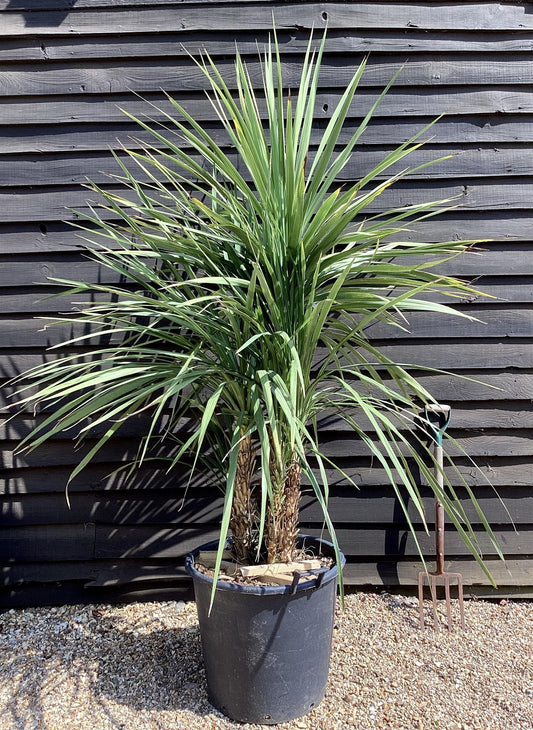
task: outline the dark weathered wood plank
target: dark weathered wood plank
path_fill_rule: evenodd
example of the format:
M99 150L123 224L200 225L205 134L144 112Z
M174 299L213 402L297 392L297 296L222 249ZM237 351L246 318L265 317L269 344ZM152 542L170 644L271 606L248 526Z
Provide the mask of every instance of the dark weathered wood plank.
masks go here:
M382 324L372 325L366 329L366 333L370 339L377 338L403 339L412 337L434 341L449 337L458 338L463 337L469 340L476 338L485 338L488 347L491 338L512 337L533 337L533 312L526 304L523 308L516 306L503 308L495 306L487 307L463 306L459 309L462 314L476 318L474 322L459 316L443 314L432 317L425 313L405 313L405 319L398 318L398 327L393 327Z
M17 561L21 562L30 561L82 560L93 557L95 543L96 529L93 523L85 523L80 525L42 525L16 528L6 527L0 531L0 554L4 561Z
M27 223L23 222L14 224L0 225L0 255L26 254L30 253L37 254L42 258L47 258L51 253L80 251L86 244L79 237L80 233L71 225L58 221L35 221ZM98 238L96 233L91 233L96 242Z
M198 544L199 540L206 541L216 539L217 535L216 531L173 528L156 529L146 526L103 526L96 525L95 558L168 558L179 559ZM384 556L409 556L416 557L418 553L414 540L408 530L393 527L388 531L372 528L351 530L341 528L336 531L339 542L348 557L370 557L378 553ZM512 531L498 531L494 533L506 556L530 555L533 551L533 531L524 530L519 534ZM446 538L446 553L451 557L467 555L461 538L454 532L448 531ZM434 553L434 536L421 532L417 535L423 554L430 555ZM484 532L477 532L476 537L485 557L494 556L495 552ZM28 536L35 530L35 543L39 540L38 527L28 527L12 531L24 533ZM308 534L320 536L321 529L309 528Z
M446 452L455 457L467 454L473 457L497 456L502 454L522 457L533 456L533 446L531 442L533 434L533 429L529 428L509 435L495 429L491 432L487 430L480 434L472 430L465 436L456 435L457 445L446 440L445 447ZM333 459L338 458L362 457L368 453L367 447L357 439L350 435L337 435L323 434L319 441L324 453ZM407 450L402 447L401 451L407 454Z
M528 400L515 398L505 389L491 389L485 384L486 389L492 397L489 402L473 400L467 403L454 399L454 392L448 393L452 398L437 388L436 392L442 400L451 405L453 413L452 429L462 431L469 429L478 430L500 428L508 430L529 428L533 427L533 414ZM23 411L10 419L0 423L0 439L15 441L19 439L44 420L45 414L35 416ZM322 415L317 421L321 433L333 432L338 433L351 431L351 427L333 413ZM145 415L123 424L121 431L122 436L135 436L149 429L150 417ZM92 436L102 436L106 428L105 423L91 429ZM369 422L363 415L358 413L357 418L359 424L370 428ZM57 440L72 440L72 434L65 431L64 436L58 435ZM187 421L183 418L183 428L187 427Z
M506 368L521 369L533 367L533 354L530 343L520 339L507 341L495 338L488 343L482 339L471 341L466 348L464 341L437 341L429 345L425 340L408 341L400 339L373 343L379 346L383 354L395 362L410 368L437 368L443 370L491 370L497 368ZM0 354L0 376L10 371L9 362L3 371L3 358ZM53 343L53 333L48 336L45 332L45 342ZM31 358L21 358L19 362L31 362ZM318 363L321 357L320 351L316 358ZM91 338L93 342L99 340L96 336ZM38 355L37 360L42 359L42 355ZM106 339L101 339L102 345Z
M469 343L468 349L464 344L453 341L448 343L437 343L427 347L412 346L392 343L383 346L382 351L393 361L407 365L415 361L419 366L452 370L473 369L492 370L498 368L533 368L533 354L530 343L492 341L490 346L482 342Z
M418 573L422 568L420 561L398 561L384 560L377 562L351 562L347 564L343 572L345 582L349 585L368 586L417 586ZM506 586L520 586L531 585L533 574L530 559L508 559L504 562L488 559L486 563L500 590L493 589L495 597L504 597ZM457 559L445 561L445 570L449 572L461 572L464 586L488 585L488 581L484 573L475 561L471 559ZM429 561L429 569L433 569L434 565Z
M32 61L44 62L77 59L120 58L155 58L184 56L187 51L194 53L200 48L207 50L212 57L233 55L236 42L242 54L254 56L268 41L268 32L259 30L254 32L254 39L245 31L234 31L232 39L225 32L203 31L200 36L194 32L158 33L155 37L151 34L145 35L123 36L118 40L108 36L94 35L75 38L49 37L44 41L30 37L14 40L5 40L0 48L0 61ZM328 29L326 53L406 53L413 54L421 52L476 52L480 54L523 51L530 52L533 47L533 34L527 30L495 33L488 31L461 30L431 31L410 28L408 37L403 30L383 29L378 31L370 29L361 31L354 27L348 34L344 29ZM305 51L309 35L308 31L294 29L287 31L280 29L277 34L283 54L300 54Z
M394 361L415 370L419 368L420 374L425 375L423 368L434 368L462 373L492 384L497 387L508 388L520 398L531 398L531 372L520 374L524 370L531 371L533 367L533 356L530 343L524 342L491 342L490 349L484 342L470 343L467 351L464 342L453 341L422 347L414 343L399 343L381 346L383 352ZM37 366L43 362L53 360L58 354L38 351L0 351L0 377L5 379L13 377L19 372ZM468 379L452 381L443 376L437 382L468 399L483 400L494 398L494 391L484 386L471 383ZM74 350L65 350L73 355Z
M137 558L162 558L183 559L186 554L200 544L214 540L218 538L218 530L207 530L203 528L187 528L173 527L157 529L142 526L118 527L103 525L96 525L96 532L94 558L116 558L120 557Z
M52 286L52 278L61 278L76 281L100 281L104 283L115 283L120 279L117 275L101 266L94 260L87 258L87 254L71 252L63 255L59 254L49 254L40 260L35 257L12 261L5 264L0 272L0 287L11 287L43 285ZM85 298L80 295L79 301ZM47 295L43 291L43 296ZM69 307L67 311L73 308Z
M215 30L221 27L231 30L254 28L263 30L272 28L272 15L274 11L276 25L279 29L296 27L321 28L327 23L329 28L415 28L428 30L445 29L513 30L517 28L533 29L533 21L522 5L468 2L459 4L395 3L364 2L351 4L339 3L277 3L274 7L269 3L250 3L244 12L236 13L229 3L210 3L210 12L206 13L201 3L176 5L173 14L164 3L160 8L136 7L126 13L119 6L113 11L105 9L91 9L33 10L31 26L26 23L25 13L18 10L3 14L0 30L5 36L46 35L77 33L105 34L122 33Z
M0 287L0 316L15 314L48 315L53 316L58 313L68 313L72 311L74 296L57 296L57 291L52 285L48 286L44 283L40 286L30 282L22 284L22 288ZM496 310L498 306L516 304L529 304L533 299L533 283L528 277L521 281L519 277L510 277L502 276L500 283L496 277L490 278L483 278L475 282L475 288L489 296L480 296L474 300L477 309L470 308L466 309L467 313L480 318L483 322L487 322L486 315L490 319L498 316L496 312L490 312L485 310ZM102 294L98 296L98 301L106 301L110 298ZM449 304L450 300L444 296L437 298ZM476 330L471 328L466 324L473 337ZM66 276L72 276L69 270ZM467 302L459 300L461 304ZM410 319L411 325L414 320Z
M194 600L194 595L190 580L177 580L169 583L162 580L156 584L94 588L88 587L81 581L66 581L58 583L41 584L37 583L25 583L21 585L13 585L0 592L0 601L3 606L11 608L33 606L59 606L71 604L118 603L126 604L133 602L169 600L167 601Z
M91 464L68 485L69 495L84 492L98 493L116 490L118 494L123 490L146 492L174 492L179 489L185 489L188 485L191 490L209 489L217 489L218 485L212 475L207 475L197 472L189 483L189 472L178 467L170 474L153 464L139 468L133 476L128 477L123 471L115 473L118 463ZM57 465L50 468L41 468L37 470L11 470L3 469L0 484L0 494L23 494L58 493L65 497L67 484L72 467Z
M533 149L510 149L505 147L486 149L463 149L440 147L435 148L431 145L415 151L399 163L388 167L384 172L376 176L376 180L386 179L410 167L412 171L409 175L410 180L477 178L519 177L528 180L533 174ZM85 184L88 178L99 184L107 184L110 175L116 175L121 170L113 156L106 150L101 153L77 154L56 153L24 155L17 156L17 164L13 166L13 158L9 155L0 158L0 187L13 187ZM349 161L338 176L339 181L348 182L362 178L380 164L390 150L386 148L375 149L357 148ZM123 154L118 154L139 180L148 180L147 174ZM227 155L234 165L239 165L238 157L228 150ZM199 156L192 154L193 159L200 162Z
M115 476L109 476L119 464L91 464L69 484L69 493L73 499L76 494L90 490L94 493L125 489L141 493L158 492L174 492L178 489L185 489L189 481L189 473L176 469L171 476L158 469L143 467L132 477L126 478L123 472ZM491 484L499 490L522 488L530 489L533 485L529 457L500 457L494 458L486 457L477 460L477 467L465 458L456 460L458 473L448 470L447 475L453 486L460 488L466 482L470 487L483 488ZM44 468L3 471L0 483L0 493L13 495L20 494L59 493L63 498L72 466L59 465L48 468ZM389 477L375 465L371 469L366 460L353 459L351 464L343 464L344 472L361 487L390 487ZM218 485L212 475L202 475L199 471L191 482L190 489L217 489ZM326 473L330 484L334 489L347 487L345 477L330 470Z
M404 318L397 318L399 327L383 324L375 324L365 330L369 339L386 338L393 340L412 338L440 341L450 337L476 339L481 338L487 342L492 339L533 337L533 313L526 305L522 308L473 307L462 307L462 313L476 318L475 322L456 315L440 315L432 317L425 313L408 312ZM97 334L92 338L87 337L90 331L87 325L68 322L62 325L57 317L52 324L44 315L38 318L0 317L0 327L2 331L2 347L49 347L75 338L84 337L82 344L87 345L120 341L120 336L108 336L102 337Z
M451 199L465 211L484 211L533 210L533 182L528 178L509 178L503 181L478 179L465 180L461 183L455 180L427 181L422 185L416 181L399 182L380 196L378 201L370 203L366 209L368 213L382 212L390 208L404 207L436 201L435 208L449 207ZM88 199L96 203L95 196L80 186L67 185L58 189L52 186L48 189L40 187L30 190L13 188L6 192L0 193L0 207L5 211L4 222L17 222L31 220L44 222L75 219L75 210L85 213L90 212L87 203ZM107 186L111 190L124 190L115 186Z
M446 442L446 450L452 457L460 457L465 454L474 458L506 456L511 457L533 457L533 428L519 430L510 434L496 430L479 433L471 431L466 435L456 436L456 443ZM95 442L89 438L83 447L75 449L72 443L61 441L49 441L46 447L27 453L14 452L15 444L4 441L0 453L0 462L4 469L41 468L70 465L75 466ZM370 457L369 448L355 436L344 432L340 434L323 433L319 440L322 451L331 459L349 459ZM122 439L117 437L114 441L108 443L93 457L94 464L128 462L136 456L138 446L135 439ZM169 453L163 449L158 451L158 455L165 456ZM407 447L402 445L401 452L407 455Z
M10 64L3 73L0 96L10 97L34 95L73 94L115 94L133 91L140 93L155 92L162 88L173 94L189 93L207 88L205 76L190 60L178 58L166 61L162 59L148 65L133 61L118 63L89 61L81 68L73 68L71 64L60 62L45 65L36 71L33 64ZM482 73L484 85L521 85L530 83L532 65L530 54L492 55L489 63L460 54L416 54L404 67L395 82L395 87L454 85L460 87L478 84ZM370 58L360 83L362 87L385 86L404 63L406 57L402 54L395 58ZM321 77L323 85L345 88L354 73L354 65L363 60L363 54L353 59L351 64L346 64L344 58L333 55L324 57ZM297 86L301 67L300 60L289 57L283 62L283 78L285 88ZM226 59L218 61L217 67L230 86L236 87L234 62ZM261 70L258 62L253 59L246 64L254 88L261 86Z
M186 575L182 561L162 560L141 561L123 559L119 562L103 560L86 560L73 562L65 561L55 561L51 563L41 562L0 563L0 571L2 575L0 582L0 588L24 582L31 582L44 584L50 582L76 580L90 582L86 585L94 586L115 585L123 585L134 583L184 579Z
M206 489L174 492L167 490L160 492L153 490L143 495L130 491L71 494L69 507L62 492L5 497L2 509L2 524L7 527L54 524L72 524L88 522L127 525L185 525L206 526L219 524L222 515L223 497L219 491ZM391 487L362 487L358 491L353 488L336 489L330 497L329 510L335 524L354 525L375 524L406 525L406 519ZM491 487L478 487L475 496L491 525L504 524L511 518L516 525L530 525L533 512L533 494L530 489L517 487L501 490L499 496ZM300 506L300 519L302 524L321 523L323 518L321 507L312 495L304 494ZM472 523L478 525L480 520L464 489L458 488L458 494ZM411 500L407 498L409 516L416 525L422 525L422 521ZM426 519L431 522L433 518L433 498L428 494L424 499Z
M141 567L137 569L139 579L135 580L136 573L132 570L125 570L124 574L112 572L106 573L104 567L95 581L87 582L87 578L80 580L66 578L57 583L51 578L47 581L12 582L0 591L0 602L5 608L32 606L60 606L66 603L107 603L115 601L126 603L134 601L193 600L192 587L182 568L177 567L173 570L174 563L167 561L171 565L166 569L162 568L159 574L156 568L148 569L143 573ZM523 587L531 576L527 561L506 561L509 572L498 569L498 563L491 561L490 566L498 579L499 588L495 589L487 585L484 576L478 573L470 575L470 568L475 569L475 563L462 561L455 561L447 564L447 568L465 572L466 595L500 599L505 598L532 599L533 591ZM377 588L402 586L408 588L413 586L420 566L419 562L406 563L392 560L386 563L348 563L344 570L344 581L347 586ZM40 568L46 570L47 564L35 564L34 572ZM98 561L98 564L110 564L112 561ZM148 561L136 561L144 566ZM90 570L81 568L84 575ZM414 606L413 615L418 610Z
M477 87L456 89L447 87L426 89L419 87L416 91L393 87L375 112L376 119L384 117L412 118L417 116L434 118L443 113L453 115L492 114L508 114L525 115L533 113L533 103L530 92L519 86L489 88ZM147 115L159 121L164 119L163 115L147 108L146 102L126 93L110 95L85 96L80 91L67 97L59 95L41 96L25 98L7 97L0 102L0 124L30 125L41 124L45 119L47 124L70 124L74 122L124 122L123 109L136 116ZM174 95L200 121L215 120L215 114L209 102L200 94L189 94L185 97ZM340 98L339 92L323 90L317 95L316 108L316 118L329 119ZM354 118L366 114L377 97L377 91L363 88L357 92L357 102L350 110ZM161 93L146 93L142 97L159 105L167 113L173 110Z
M0 141L0 154L13 155L36 153L72 153L90 151L99 151L109 153L110 148L119 149L121 144L135 150L148 141L158 146L157 141L136 124L101 123L96 127L88 124L56 125L49 127L42 125L8 127L2 130ZM460 142L465 149L463 154L483 154L484 150L466 150L467 144L508 143L520 144L533 141L533 120L526 115L521 119L514 115L495 125L491 115L468 119L454 118L443 118L429 130L426 136L433 145ZM428 117L415 120L378 120L370 125L360 139L360 149L376 145L400 144L415 135L432 120ZM227 135L215 121L208 121L201 125L219 145L227 142ZM348 142L361 120L351 119L344 125L339 138L341 143ZM326 120L318 119L315 123L311 141L316 144L326 124ZM504 148L510 155L518 151L513 148ZM186 140L179 145L184 149L188 149Z
M429 221L408 225L404 231L395 236L396 240L415 240L431 242L463 239L483 241L466 254L440 266L443 273L465 276L492 275L533 275L533 245L530 241L533 221L533 214L527 211L499 212L485 211L481 212L456 210L452 213L443 213ZM14 258L13 254L37 254L42 257L53 258L52 254L79 251L84 247L84 242L78 237L76 229L65 223L37 220L32 222L0 223L0 256L8 254L13 265L17 265L19 257ZM93 231L89 237L97 241L98 235ZM67 215L63 210L62 217Z

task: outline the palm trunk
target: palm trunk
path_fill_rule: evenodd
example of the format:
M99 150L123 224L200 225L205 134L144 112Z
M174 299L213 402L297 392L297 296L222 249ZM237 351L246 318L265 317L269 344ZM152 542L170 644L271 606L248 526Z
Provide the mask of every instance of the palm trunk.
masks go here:
M292 461L285 474L280 475L277 469L271 467L271 473L274 495L273 503L270 507L268 518L266 539L267 547L267 557L268 563L283 562L290 562L293 558L296 547L296 541L298 534L298 525L299 505L301 493L301 467L297 456L293 455Z
M237 562L246 564L252 560L254 512L251 489L251 482L254 471L255 461L255 453L250 435L240 441L239 446L233 498L230 520L230 529L232 533L233 541L232 551Z

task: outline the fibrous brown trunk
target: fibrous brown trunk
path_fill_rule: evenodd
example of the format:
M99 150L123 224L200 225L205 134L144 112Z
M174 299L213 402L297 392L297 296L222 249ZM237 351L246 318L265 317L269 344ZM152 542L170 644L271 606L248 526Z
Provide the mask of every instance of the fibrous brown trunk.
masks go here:
M255 453L250 436L240 440L239 446L233 498L230 520L230 528L233 539L232 551L236 560L241 563L250 563L253 544L253 531L255 520L254 506L252 501L251 482L255 465Z
M291 562L296 548L296 541L298 534L298 524L299 506L301 491L301 467L298 459L295 455L292 461L284 475L279 475L271 468L274 496L267 522L267 559L269 563L284 562Z

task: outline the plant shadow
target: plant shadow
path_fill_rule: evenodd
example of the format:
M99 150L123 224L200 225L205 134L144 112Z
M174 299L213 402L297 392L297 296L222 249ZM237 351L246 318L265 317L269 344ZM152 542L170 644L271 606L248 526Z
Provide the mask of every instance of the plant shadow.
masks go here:
M198 716L218 713L210 704L208 699L198 626L175 629L157 629L145 634L135 630L126 630L116 626L109 628L110 635L109 650L106 655L99 656L93 686L95 699L125 705L134 711L167 712L188 710Z

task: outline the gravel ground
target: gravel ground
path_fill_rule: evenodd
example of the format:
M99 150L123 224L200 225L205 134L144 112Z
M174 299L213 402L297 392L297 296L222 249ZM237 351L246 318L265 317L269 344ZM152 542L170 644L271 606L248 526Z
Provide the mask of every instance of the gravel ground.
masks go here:
M207 703L195 604L167 602L120 606L100 605L10 610L0 615L0 730L198 730L262 727L235 723L223 717ZM383 594L357 593L346 597L346 610L337 612L330 679L325 700L309 715L277 727L325 730L360 728L523 730L533 728L533 603L503 602L466 601L467 630L464 634L456 623L452 632L418 628L417 599Z

